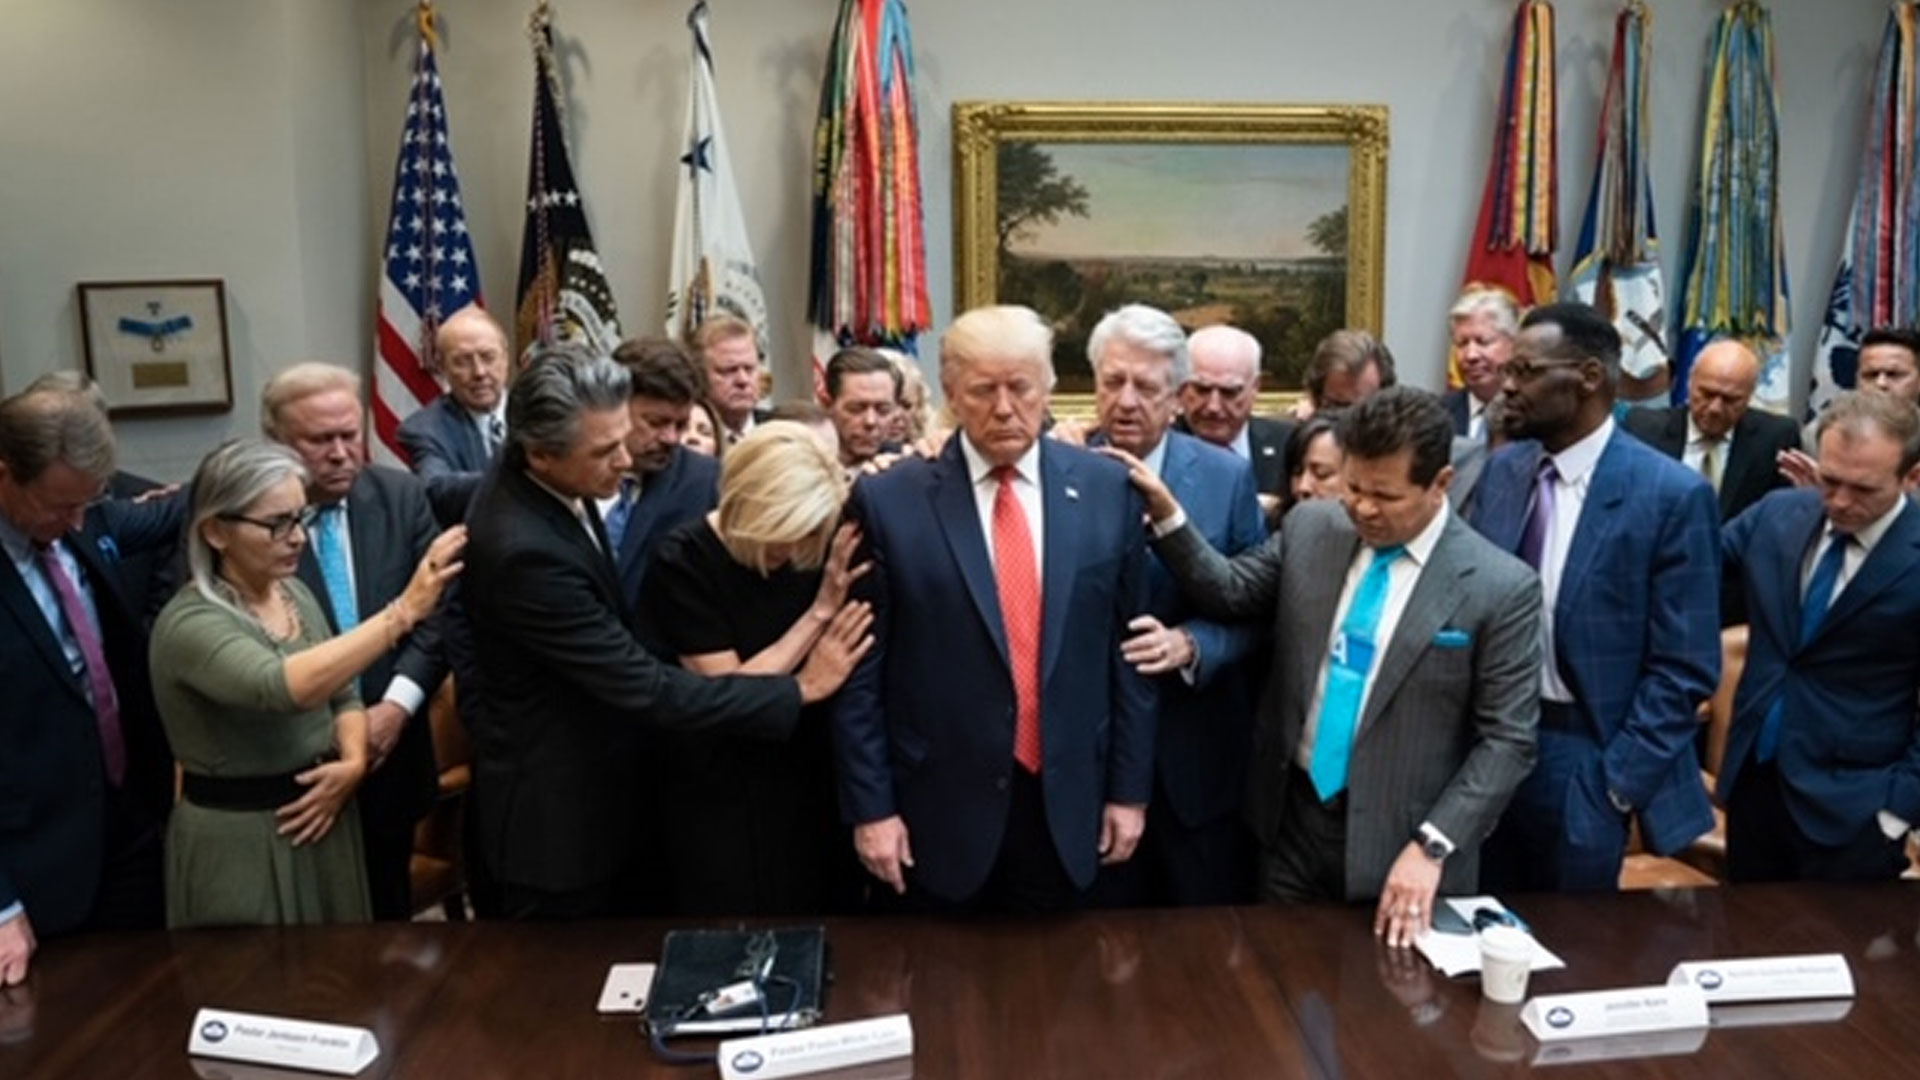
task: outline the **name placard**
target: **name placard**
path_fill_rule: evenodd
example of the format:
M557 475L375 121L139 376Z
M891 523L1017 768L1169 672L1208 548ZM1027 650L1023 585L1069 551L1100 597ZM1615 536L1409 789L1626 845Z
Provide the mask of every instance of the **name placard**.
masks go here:
M1690 985L1667 985L1534 997L1522 1011L1522 1022L1541 1042L1551 1042L1706 1027L1709 1021L1706 999L1698 987Z
M192 1055L345 1075L358 1073L379 1056L377 1040L369 1029L203 1007L195 1016L187 1051Z
M1683 962L1674 967L1669 983L1694 985L1702 991L1710 1004L1850 998L1856 993L1849 966L1843 955L1831 953Z
M1690 1054L1698 1050L1708 1037L1708 1028L1691 1028L1540 1043L1530 1062L1535 1066L1565 1065L1642 1059Z

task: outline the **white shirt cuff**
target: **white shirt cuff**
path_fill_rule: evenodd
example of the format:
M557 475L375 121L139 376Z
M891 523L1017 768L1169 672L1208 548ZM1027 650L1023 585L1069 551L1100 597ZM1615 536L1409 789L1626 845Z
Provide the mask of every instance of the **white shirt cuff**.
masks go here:
M1877 814L1878 823L1885 836L1893 842L1902 839L1911 829L1910 823L1885 810L1879 810Z
M0 909L0 925L3 925L25 914L23 901L15 901L4 909Z
M1188 520L1183 508L1177 508L1175 513L1170 517L1162 521L1150 522L1150 532L1153 539L1161 539L1177 531L1186 524Z
M424 690L408 676L396 675L390 682L381 700L397 705L409 717L413 716L424 702L426 696Z
M1457 850L1457 846L1449 837L1430 822L1422 822L1419 831L1423 840L1430 838L1439 840L1446 848L1449 856Z

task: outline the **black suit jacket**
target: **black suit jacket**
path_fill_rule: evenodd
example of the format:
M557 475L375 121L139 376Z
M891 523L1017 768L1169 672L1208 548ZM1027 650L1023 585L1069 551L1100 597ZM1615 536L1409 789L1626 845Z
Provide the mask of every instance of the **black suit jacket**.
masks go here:
M1768 493L1789 485L1780 472L1775 459L1781 450L1800 448L1800 429L1791 419L1750 408L1735 425L1731 450L1722 468L1719 501L1721 520L1729 522ZM1629 409L1624 418L1627 429L1646 443L1677 460L1683 460L1688 436L1688 411L1682 407Z
M717 504L720 468L716 458L677 448L667 468L646 478L617 554L622 593L630 611L638 612L641 581L648 561L658 540L679 525L704 515Z
M1292 424L1288 421L1256 416L1249 419L1247 428L1250 462L1258 492L1285 496L1288 484L1287 443L1292 431ZM1175 420L1174 429L1184 434L1193 434L1185 418Z
M0 685L7 699L0 709L0 910L22 900L37 935L51 935L80 926L92 908L102 872L104 823L109 796L96 717L87 700L82 677L71 673L57 639L9 556L0 550ZM125 795L134 814L156 825L163 820L172 795L172 760L153 705L144 631L122 594L113 568L115 547L90 527L64 538L85 576L101 626L105 656L115 684L128 756Z
M468 502L477 486L477 478L490 464L483 439L470 413L450 394L444 394L404 419L396 434L409 459L413 473L423 480L436 516L443 523L451 524L463 520Z
M412 474L380 466L369 466L359 475L346 498L358 613L362 621L371 619L403 591L438 531L424 485ZM437 795L437 772L425 704L408 721L388 759L365 779L357 795L363 817L375 820L412 822L427 812ZM362 672L358 686L364 704L379 703L396 674L410 678L431 698L447 671L440 640L439 616L423 619L407 637ZM311 544L303 550L297 574L325 611L331 632L338 633L339 623Z
M567 508L525 474L523 457L510 451L487 478L471 509L462 598L479 684L470 699L477 840L488 868L500 882L552 891L579 890L610 882L630 863L646 821L638 806L640 734L644 723L684 730L727 728L736 733L785 739L800 716L798 684L789 677L739 676L705 679L651 656L634 638L616 567L604 553L605 533L590 505L587 509L599 546Z

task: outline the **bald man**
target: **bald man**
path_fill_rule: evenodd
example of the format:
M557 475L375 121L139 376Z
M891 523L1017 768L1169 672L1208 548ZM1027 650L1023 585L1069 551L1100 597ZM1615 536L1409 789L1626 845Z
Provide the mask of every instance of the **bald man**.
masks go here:
M1686 407L1637 408L1626 411L1624 425L1633 435L1703 475L1715 487L1722 522L1729 522L1772 490L1789 486L1789 477L1781 469L1781 455L1798 455L1801 438L1798 426L1789 418L1748 408L1759 377L1760 361L1748 346L1734 339L1711 342L1696 358L1689 377L1689 398ZM1724 582L1721 597L1721 626L1741 625L1748 621L1744 594L1734 581Z
M1182 416L1175 422L1175 429L1227 449L1250 463L1264 507L1276 506L1287 484L1286 446L1291 425L1283 421L1254 416L1262 351L1259 341L1243 330L1223 324L1199 329L1189 336L1190 374L1178 391Z
M444 320L435 333L436 366L448 392L402 421L397 436L409 459L413 472L426 482L436 516L449 525L464 517L465 504L475 486L475 474L484 472L505 436L505 405L510 349L504 330L483 308L469 304Z
M1717 491L1722 520L1729 521L1768 492L1788 485L1779 470L1779 454L1800 445L1799 428L1788 418L1748 408L1759 379L1760 361L1743 342L1722 339L1707 346L1696 358L1689 377L1689 400L1685 407L1632 409L1626 413L1625 427L1643 441L1701 473Z

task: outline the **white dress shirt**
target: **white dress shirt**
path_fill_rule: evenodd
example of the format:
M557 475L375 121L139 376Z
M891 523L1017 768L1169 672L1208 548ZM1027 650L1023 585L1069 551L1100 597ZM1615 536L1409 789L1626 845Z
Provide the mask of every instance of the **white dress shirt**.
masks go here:
M1359 717L1364 718L1376 678L1409 599L1451 515L1444 501L1428 525L1405 545L1406 553L1388 568L1388 589L1375 635L1376 648L1359 703ZM1334 645L1363 576L1373 560L1375 548L1362 543L1351 562L1328 633L1328 647L1318 666L1295 760L1302 770L1310 770Z
M1616 429L1610 415L1596 430L1558 453L1550 455L1558 474L1555 484L1555 507L1545 540L1540 571L1543 598L1542 629L1543 640L1542 695L1544 700L1565 704L1575 699L1558 669L1554 615L1566 563L1598 460Z
M1036 441L1012 466L1015 470L1014 493L1024 513L1032 543L1036 571L1044 581L1043 503L1039 481L1040 440ZM999 484L993 474L994 466L979 453L962 432L958 436L971 481L984 540L991 560L995 558L994 545L993 510Z
M1724 478L1733 442L1732 432L1718 439L1710 438L1701 431L1689 417L1687 425L1687 439L1683 453L1682 462L1691 470L1704 476L1703 465L1707 451L1711 447L1714 453L1715 471L1710 479L1717 492Z

